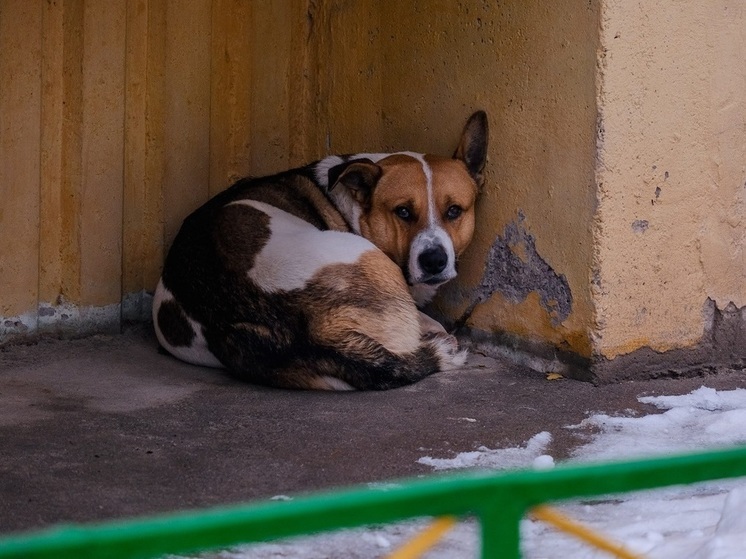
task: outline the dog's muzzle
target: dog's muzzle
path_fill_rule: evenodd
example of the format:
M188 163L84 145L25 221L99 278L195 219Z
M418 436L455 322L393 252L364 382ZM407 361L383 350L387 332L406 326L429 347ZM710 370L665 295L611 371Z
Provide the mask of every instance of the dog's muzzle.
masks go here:
M419 234L412 243L408 268L408 278L411 284L424 284L432 286L436 286L453 279L456 275L454 249L450 238L445 231L439 228L425 230Z

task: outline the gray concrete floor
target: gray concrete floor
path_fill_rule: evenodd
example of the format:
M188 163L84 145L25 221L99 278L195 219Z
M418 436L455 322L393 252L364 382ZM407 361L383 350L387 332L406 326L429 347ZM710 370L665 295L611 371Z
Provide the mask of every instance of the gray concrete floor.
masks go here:
M474 353L462 371L436 375L412 386L386 392L364 393L327 393L283 391L249 385L230 379L221 371L190 366L159 352L151 331L142 326L117 336L100 336L74 341L45 340L36 344L5 347L0 352L0 533L23 531L63 522L85 522L240 502L340 486L428 474L430 469L415 462L422 456L447 457L485 445L492 448L520 445L539 431L549 430L555 439L549 452L558 459L566 457L584 434L562 428L580 422L591 412L626 413L656 411L636 401L639 395L685 393L704 384L724 389L743 385L744 372L731 371L708 377L631 382L599 387L572 380L548 381L543 374Z

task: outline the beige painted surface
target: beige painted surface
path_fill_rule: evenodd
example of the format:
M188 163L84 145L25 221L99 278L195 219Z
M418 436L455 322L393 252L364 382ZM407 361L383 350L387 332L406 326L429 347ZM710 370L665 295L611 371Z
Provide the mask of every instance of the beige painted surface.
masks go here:
M250 171L251 144L251 87L253 71L252 57L253 17L252 3L239 0L214 0L212 7L211 95L210 106L210 176L209 194L214 195Z
M708 296L722 309L731 302L740 308L746 304L746 264L743 248L746 237L746 63L746 14L743 2L726 0L702 2L635 2L608 0L603 9L599 102L604 130L599 146L596 280L594 296L597 310L594 350L607 359L646 346L659 351L698 345L709 325L704 310Z
M79 97L68 96L67 104L63 104L64 92L73 78L80 80L79 75L73 71L74 60L82 56L79 29L81 21L80 14L63 9L62 4L45 2L40 4L42 12L41 63L41 118L38 131L29 126L33 136L30 142L40 142L39 227L39 250L38 263L30 260L32 268L27 275L27 282L38 275L39 300L56 303L61 292L67 269L72 267L63 263L70 260L70 244L67 240L76 227L70 222L70 212L63 212L63 200L67 203L72 197L69 187L71 178L80 174L80 159L73 156L71 137L78 138L78 134L68 134L71 128L78 128L71 123L72 108ZM78 25L64 24L74 18ZM37 299L31 305L37 306Z
M702 256L707 294L723 309L731 302L739 308L746 305L746 4L737 0L721 0L714 3L714 8L707 16L710 37L708 41L712 46L709 63L711 79L709 121L709 135L704 139L709 156L708 167L709 189L714 208L709 212L701 233Z
M10 0L0 3L0 53L23 52L24 57L0 55L0 119L0 225L0 278L4 295L0 298L0 316L15 316L28 313L25 317L5 326L12 331L36 326L35 306L39 285L35 280L39 246L39 149L38 134L41 115L41 86L40 77L42 17L41 4L22 0Z
M99 307L118 301L121 291L122 194L123 190L123 136L125 109L125 3L102 0L86 0L84 14L82 105L80 208L80 298L89 305Z
M460 267L461 280L451 291L470 289L482 279L486 253L498 234L522 212L525 216L524 227L535 237L537 251L557 273L566 276L573 294L573 311L563 323L554 327L535 296L518 303L506 300L499 292L475 310L468 325L483 331L509 331L533 341L547 342L588 356L590 352L589 323L593 312L587 276L592 256L591 224L594 209L595 79L598 15L592 4L573 2L543 2L536 0L505 4L434 2L397 3L390 19L402 25L383 35L390 38L383 53L391 63L384 76L384 114L388 145L398 138L410 138L415 147L449 154L464 118L474 108L484 108L490 114L491 136L486 190L479 206L477 234ZM465 306L469 296L452 296L453 301ZM449 308L451 314L459 315L461 308Z
M161 221L162 207L163 158L162 127L155 115L162 111L161 98L154 89L162 87L162 80L157 79L162 58L161 42L155 39L151 40L148 30L159 22L148 9L149 4L147 0L127 2L126 26L125 81L124 174L122 237L122 290L124 294L140 292L143 287L157 281L164 252ZM140 312L141 301L135 301L133 314Z
M164 95L163 110L165 152L163 194L165 225L165 242L168 246L177 232L181 219L209 198L210 64L210 36L211 8L209 0L200 0L184 3L177 0L165 0L165 26L166 40L164 58L162 63Z
M530 269L532 254L572 293L572 307L565 318L535 290L517 298L501 288L473 309L466 324L473 330L517 338L594 359L611 358L645 347L661 350L694 347L710 325L704 309L709 297L721 308L746 305L746 64L746 9L740 0L629 2L625 0L470 2L429 1L179 0L4 0L0 2L0 71L11 78L0 81L0 340L37 330L79 333L117 328L121 318L145 318L167 248L187 213L241 176L277 172L331 153L408 149L450 154L468 115L478 107L489 112L491 130L489 161L474 243L461 260L459 280L446 288L437 310L455 319L467 311L484 276L487 257L497 240L506 242L510 253Z
M522 212L526 229L536 238L538 252L560 274L567 276L574 298L573 311L563 323L554 326L536 297L528 297L518 305L498 294L476 309L468 326L485 331L508 330L535 341L546 342L589 356L591 351L589 326L593 313L588 274L592 259L592 218L594 209L595 85L598 9L573 2L519 2L511 3L393 2L322 3L314 8L305 65L313 85L310 103L321 118L307 121L307 160L328 153L407 149L452 154L465 119L478 107L488 111L492 130L486 193L479 208L479 225L474 243L462 261L459 280L440 301L441 311L457 317L468 304L470 292L483 276L485 255L498 234Z

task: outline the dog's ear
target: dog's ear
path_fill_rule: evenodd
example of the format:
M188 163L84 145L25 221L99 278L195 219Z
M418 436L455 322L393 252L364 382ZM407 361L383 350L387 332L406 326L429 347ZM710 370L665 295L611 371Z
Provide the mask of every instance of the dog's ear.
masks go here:
M382 168L368 159L356 159L341 164L331 168L329 171L329 189L330 191L340 185L346 188L349 193L361 204L365 206L368 204L373 189L376 185L382 174Z
M472 114L465 125L460 142L454 154L454 158L462 160L480 189L483 185L483 179L482 172L486 163L488 140L488 118L485 112L480 110Z

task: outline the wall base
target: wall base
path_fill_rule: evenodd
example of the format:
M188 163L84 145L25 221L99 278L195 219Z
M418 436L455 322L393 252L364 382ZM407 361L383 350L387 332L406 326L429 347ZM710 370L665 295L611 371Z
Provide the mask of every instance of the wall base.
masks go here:
M100 334L115 334L121 332L122 310L120 303L98 307L91 306L81 307L65 302L55 303L40 303L37 310L11 317L0 317L0 346L12 343L22 343L36 341L39 337L44 336L63 338L77 338Z
M518 364L542 373L559 373L565 377L588 382L594 382L590 360L568 351L561 350L547 343L529 341L507 333L491 333L463 326L458 332L459 341L471 351L481 353L493 357L505 358Z
M695 347L678 349L662 352L657 352L649 348L641 348L631 353L608 360L602 357L595 358L591 368L594 383L604 384L634 379L649 378L671 378L700 376L726 370L746 370L746 307L738 308L732 302L722 310L718 309L714 301L708 298L704 309L708 316L706 331L701 342Z
M718 309L714 301L708 298L705 308L709 324L702 341L695 347L658 352L646 347L610 360L599 356L589 359L570 352L560 350L548 344L528 341L507 333L490 333L470 328L459 329L459 340L473 351L496 357L502 357L542 373L555 372L572 379L591 382L600 385L632 380L643 380L657 378L674 378L704 376L733 370L746 372L746 307L739 308L731 303L722 310Z

